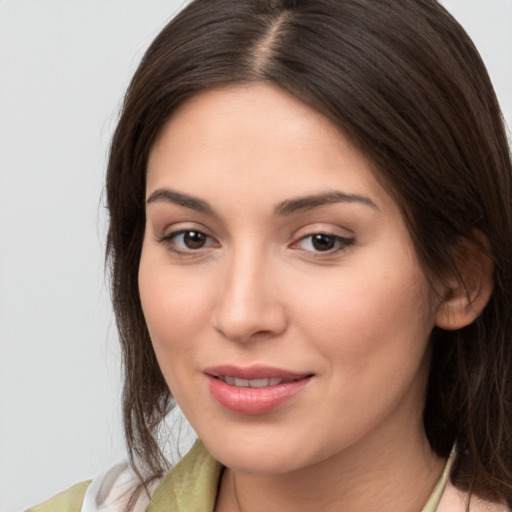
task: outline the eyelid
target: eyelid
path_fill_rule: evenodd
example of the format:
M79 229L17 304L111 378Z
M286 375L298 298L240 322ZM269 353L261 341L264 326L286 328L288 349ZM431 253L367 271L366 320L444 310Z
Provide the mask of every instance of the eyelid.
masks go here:
M317 222L303 226L295 232L290 248L303 251L306 255L308 253L315 257L328 257L345 251L356 242L355 232L348 228L336 224L321 222ZM323 235L334 238L335 243L334 247L324 250L318 250L313 247L313 237L316 235ZM303 246L309 240L309 247Z
M190 231L196 231L201 233L211 238L216 238L211 235L211 230L204 225L198 222L192 221L176 221L178 222L169 223L157 228L156 231L158 231L162 234L157 237L163 239L168 239L178 234Z
M347 226L338 222L320 219L312 221L306 219L306 221L300 225L294 231L294 237L298 238L309 235L319 233L330 234L334 236L339 236L343 238L351 238L355 236L355 231Z

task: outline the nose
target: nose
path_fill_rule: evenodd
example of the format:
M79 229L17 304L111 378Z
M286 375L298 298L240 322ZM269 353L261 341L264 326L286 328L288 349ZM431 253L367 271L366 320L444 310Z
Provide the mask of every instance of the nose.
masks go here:
M279 270L266 258L247 248L232 257L229 261L225 261L225 268L220 282L214 316L214 328L228 339L239 342L246 342L251 340L272 338L281 334L286 330L288 321L286 311L286 306L283 300L283 283L279 283Z

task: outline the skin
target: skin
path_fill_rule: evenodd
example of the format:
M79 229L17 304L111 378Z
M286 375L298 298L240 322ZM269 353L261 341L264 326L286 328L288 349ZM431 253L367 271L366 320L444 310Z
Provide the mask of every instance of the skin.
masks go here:
M222 479L216 511L344 510L352 512L372 510L415 511L423 507L445 464L431 452L421 420L429 363L428 338L443 308L441 292L434 295L416 259L411 239L397 205L372 174L370 164L328 120L285 92L269 85L257 84L204 91L184 104L165 126L151 152L147 172L147 221L139 272L140 294L145 317L162 372L180 407L211 453L227 467ZM271 412L256 415L240 414L226 410L210 393L205 368L225 364L246 367L258 364L314 375L299 393ZM294 199L340 192L352 198L301 208L283 213L284 206ZM313 244L312 234L328 234L321 246ZM202 203L182 201L184 196L200 199ZM184 237L180 230L192 231L194 236ZM323 250L326 241L334 244L331 250Z

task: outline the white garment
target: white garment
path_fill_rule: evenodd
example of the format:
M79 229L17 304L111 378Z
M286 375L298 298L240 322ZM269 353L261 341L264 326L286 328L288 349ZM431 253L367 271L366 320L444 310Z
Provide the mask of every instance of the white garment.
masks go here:
M86 491L80 512L118 512L126 510L127 505L133 492L139 483L138 478L128 462L124 462L113 467L93 480ZM144 489L140 494L134 507L132 512L144 512L149 504L150 499ZM156 482L150 486L150 491L154 491L159 482Z

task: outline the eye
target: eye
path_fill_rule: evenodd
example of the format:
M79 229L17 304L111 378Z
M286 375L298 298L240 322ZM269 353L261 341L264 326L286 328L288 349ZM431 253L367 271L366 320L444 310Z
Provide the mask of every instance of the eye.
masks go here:
M174 237L176 242L181 244L187 248L193 250L202 248L207 244L208 238L205 234L199 231L191 231L193 230L183 232Z
M185 229L173 232L172 232L156 240L165 244L168 249L178 254L191 253L208 247L215 246L216 242L209 236L199 230L189 229Z
M294 245L294 248L298 248L304 250L312 252L321 252L325 253L330 252L337 252L346 248L354 243L354 238L348 238L337 235L326 233L312 233L300 238Z

